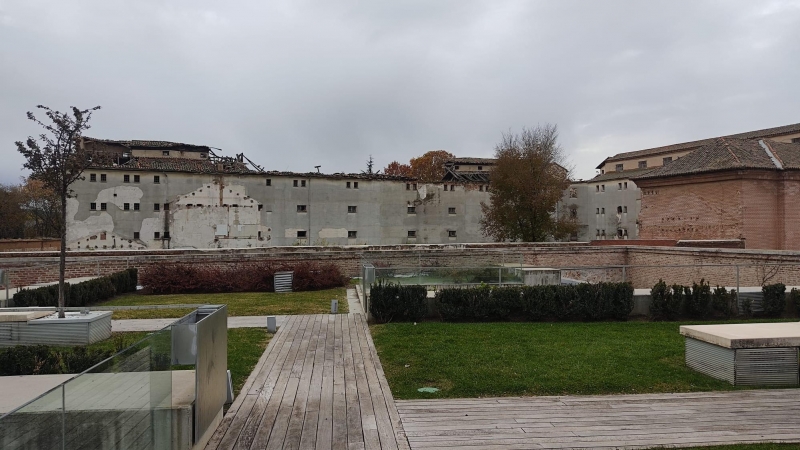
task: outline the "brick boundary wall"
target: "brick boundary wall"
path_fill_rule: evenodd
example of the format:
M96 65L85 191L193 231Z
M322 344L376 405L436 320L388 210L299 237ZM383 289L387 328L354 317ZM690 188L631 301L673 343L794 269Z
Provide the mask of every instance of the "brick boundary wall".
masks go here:
M522 263L527 266L565 268L564 276L595 282L629 280L638 288L651 288L661 277L668 283L690 284L704 278L713 284L736 286L735 264L740 264L739 282L741 286L760 286L765 274L772 274L765 264L790 263L794 265L779 268L767 282L782 282L788 285L800 285L800 251L788 251L629 246L591 246L584 243L513 244L410 245L388 246L308 247L279 247L252 249L164 250L68 252L66 274L68 278L105 275L130 267L144 269L155 265L173 262L229 267L244 262L291 262L307 261L335 263L347 276L359 276L361 261L371 261L378 267L486 267L490 265ZM8 271L12 286L22 286L58 280L58 254L54 252L0 253L0 268ZM725 263L726 267L709 266ZM692 267L663 267L668 265Z

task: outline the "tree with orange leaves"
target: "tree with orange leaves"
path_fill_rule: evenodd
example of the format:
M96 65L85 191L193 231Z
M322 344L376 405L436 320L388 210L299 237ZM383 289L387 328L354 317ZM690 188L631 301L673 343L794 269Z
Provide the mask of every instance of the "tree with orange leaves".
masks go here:
M454 155L444 150L435 150L427 152L420 157L412 158L409 164L404 164L394 161L387 166L384 170L384 174L391 175L409 176L428 183L433 183L441 181L444 176L445 172L444 166L445 162L455 157Z

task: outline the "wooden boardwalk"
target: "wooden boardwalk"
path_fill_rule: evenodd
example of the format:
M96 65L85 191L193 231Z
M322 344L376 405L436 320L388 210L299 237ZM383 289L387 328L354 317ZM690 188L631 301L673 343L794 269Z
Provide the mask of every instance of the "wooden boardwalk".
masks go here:
M659 446L684 446L760 442L800 442L800 389L641 395L580 396L397 401L397 406L411 449L450 450L457 448L492 449L605 448L647 448Z
M205 449L389 449L404 450L409 449L395 404L378 358L363 314L315 315L290 316L272 339L247 382Z

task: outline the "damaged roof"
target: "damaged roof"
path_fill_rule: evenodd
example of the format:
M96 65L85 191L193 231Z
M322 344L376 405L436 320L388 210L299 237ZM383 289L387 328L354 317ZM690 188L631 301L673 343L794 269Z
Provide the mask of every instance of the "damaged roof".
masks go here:
M238 174L255 173L264 173L252 169L244 163L232 158L224 158L224 160L211 161L204 159L174 158L176 157L164 158L133 157L129 160L120 164L95 164L91 167L102 168L106 168L122 170L136 170L166 172L210 173L234 173Z
M82 139L86 142L95 142L109 145L125 147L131 149L157 149L161 150L165 149L180 148L187 151L209 151L210 147L203 145L198 145L165 141L143 140L121 140L99 139L84 136Z
M784 143L772 140L755 140L727 138L723 137L714 139L685 156L666 165L652 170L636 178L647 179L730 170L751 169L782 170L800 170L800 143Z
M453 158L446 161L444 165L459 164L464 164L487 165L491 165L495 163L497 159L489 158L485 158L463 157L456 157L458 158Z

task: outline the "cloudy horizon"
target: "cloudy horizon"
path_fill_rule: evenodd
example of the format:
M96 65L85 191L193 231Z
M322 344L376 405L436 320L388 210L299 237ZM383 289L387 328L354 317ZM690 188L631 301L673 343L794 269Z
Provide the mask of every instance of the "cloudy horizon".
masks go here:
M209 1L84 1L0 0L0 172L0 184L16 183L24 172L14 142L40 132L24 115L40 103L56 108L103 106L94 116L88 136L109 139L168 140L221 148L226 156L241 153L268 170L310 172L319 164L323 172L360 172L371 154L378 168L441 148L459 156L490 157L502 134L546 123L558 124L561 143L577 178L591 178L603 158L623 152L800 122L800 1L549 1L399 1L393 2L231 1L223 5Z

